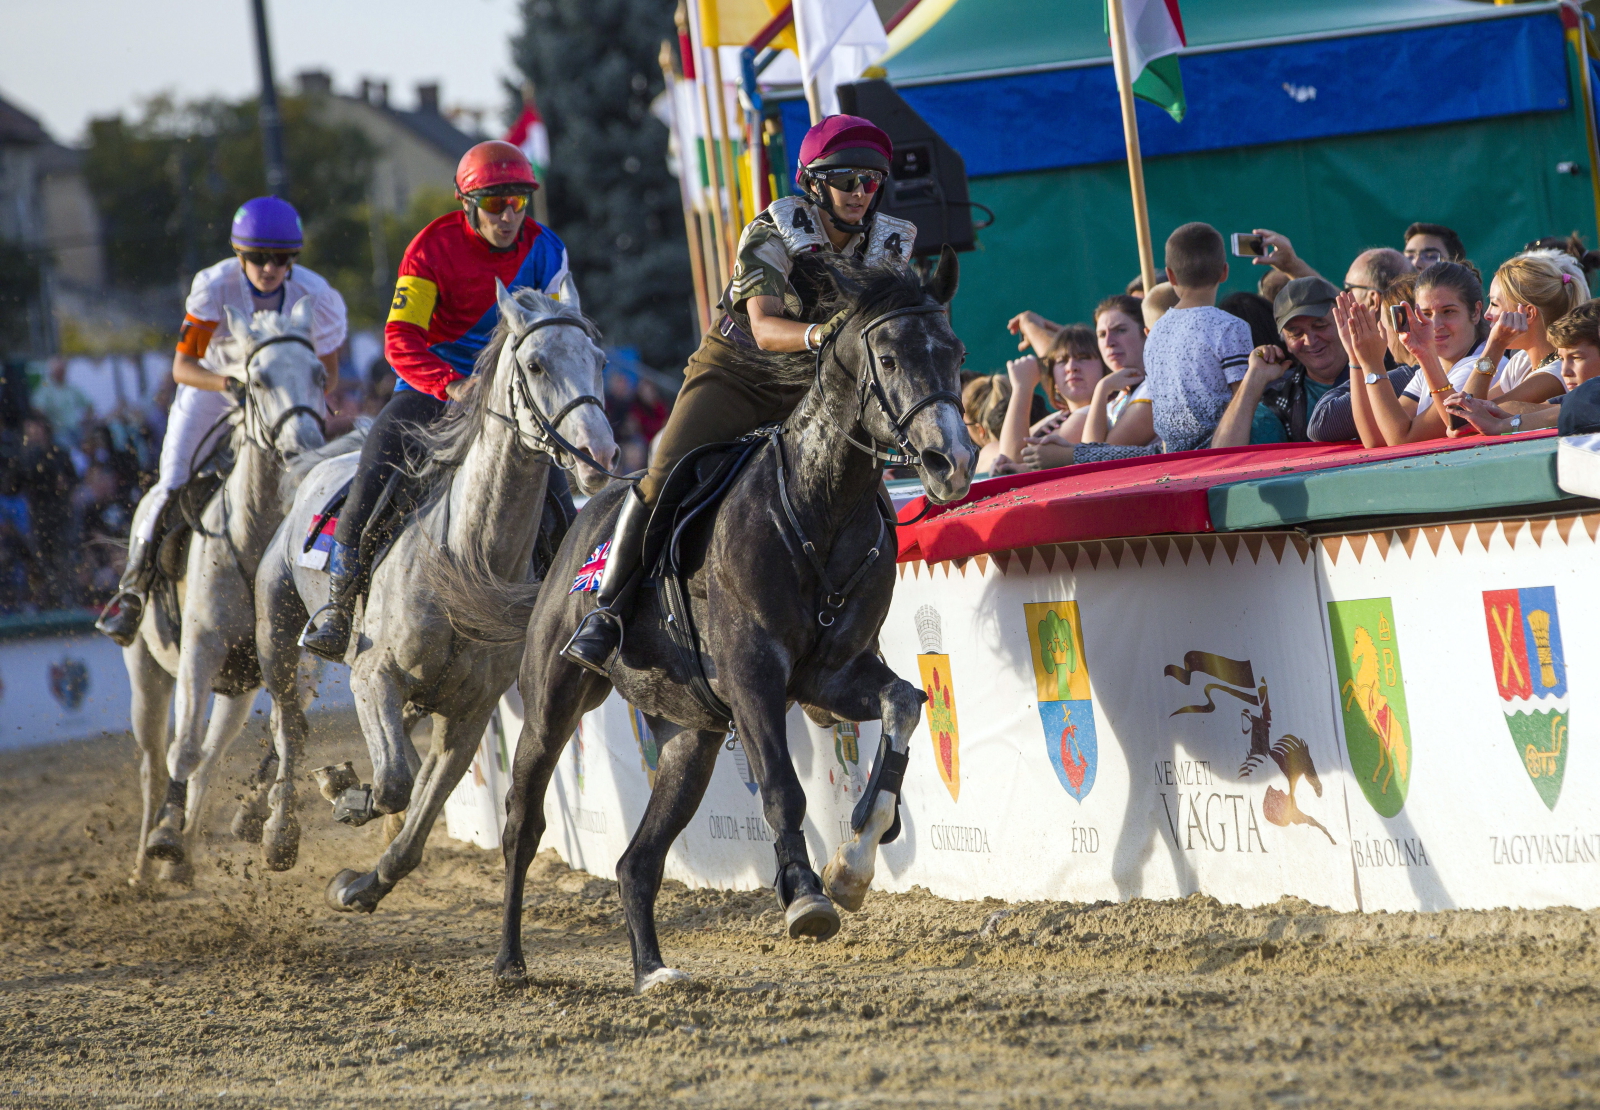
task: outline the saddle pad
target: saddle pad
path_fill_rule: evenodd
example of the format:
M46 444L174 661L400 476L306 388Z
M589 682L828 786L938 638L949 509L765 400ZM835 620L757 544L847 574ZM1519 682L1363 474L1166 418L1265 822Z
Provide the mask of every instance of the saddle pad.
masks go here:
M338 515L347 497L353 481L353 477L337 489L329 498L317 515L313 517L297 558L298 565L316 570L326 569L333 545L333 537L338 521Z
M599 590L606 565L612 540L606 540L597 546L579 570L569 594L580 592L595 592Z

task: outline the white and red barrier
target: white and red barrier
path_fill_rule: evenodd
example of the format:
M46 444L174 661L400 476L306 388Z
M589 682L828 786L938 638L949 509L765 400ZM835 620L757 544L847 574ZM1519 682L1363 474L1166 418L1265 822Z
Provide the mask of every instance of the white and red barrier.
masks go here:
M1178 537L1056 545L937 565L903 564L881 646L892 667L931 692L905 781L903 836L882 850L876 885L892 891L920 885L944 897L1095 900L1208 893L1228 902L1257 905L1290 895L1345 911L1600 904L1600 637L1589 600L1600 561L1600 515L1420 527L1308 540L1295 533ZM639 716L616 696L586 718L550 786L546 842L574 866L608 877L643 811L657 755ZM754 888L772 880L771 833L738 745L720 758L703 805L669 856L667 875L695 886ZM817 729L796 708L789 717L792 754L809 799L806 836L819 862L837 845L877 745L877 724ZM451 805L451 830L470 795L484 846L497 843L506 766L521 722L514 697L502 706L505 745L493 738Z

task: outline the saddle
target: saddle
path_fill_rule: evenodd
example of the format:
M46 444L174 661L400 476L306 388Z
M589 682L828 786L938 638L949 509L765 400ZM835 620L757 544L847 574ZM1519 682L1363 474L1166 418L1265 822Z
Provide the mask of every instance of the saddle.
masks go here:
M686 541L697 526L714 519L716 509L735 480L769 441L768 428L762 428L736 441L704 445L686 454L670 471L645 530L641 564L645 569L647 584L655 586L666 633L683 663L691 695L709 712L732 725L732 711L712 690L702 662L700 637L694 623L684 558Z
M390 475L363 529L359 546L364 575L358 593L364 594L373 573L391 550L410 514L418 508L418 489L414 480L401 469L395 469ZM354 480L353 476L332 493L312 520L297 556L298 565L315 570L326 570L340 513L346 501Z

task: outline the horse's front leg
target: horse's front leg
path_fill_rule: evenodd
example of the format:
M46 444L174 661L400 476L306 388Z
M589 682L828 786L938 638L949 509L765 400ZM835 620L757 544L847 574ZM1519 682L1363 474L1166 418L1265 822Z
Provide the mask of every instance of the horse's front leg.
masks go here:
M892 841L900 834L899 793L907 763L910 738L919 723L926 693L899 677L879 658L863 656L838 672L823 687L815 704L844 720L882 719L882 741L866 788L853 813L851 835L837 849L823 872L825 890L837 904L853 912L861 907L874 873L879 843Z
M766 820L773 830L776 861L774 888L785 915L790 938L809 936L819 940L829 940L839 929L839 918L811 864L802 829L807 800L790 758L786 728L788 662L770 650L745 650L726 662L727 676L722 694L732 710L738 733L760 788Z

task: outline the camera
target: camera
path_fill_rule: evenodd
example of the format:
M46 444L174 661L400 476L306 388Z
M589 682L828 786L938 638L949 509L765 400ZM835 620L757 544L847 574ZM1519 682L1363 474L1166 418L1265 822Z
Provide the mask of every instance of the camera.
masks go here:
M1239 257L1262 257L1265 253L1261 236L1249 233L1233 233L1231 237L1231 247L1233 255Z
M1397 303L1389 307L1391 323L1395 331L1399 333L1407 333L1410 329L1408 305L1404 303Z

